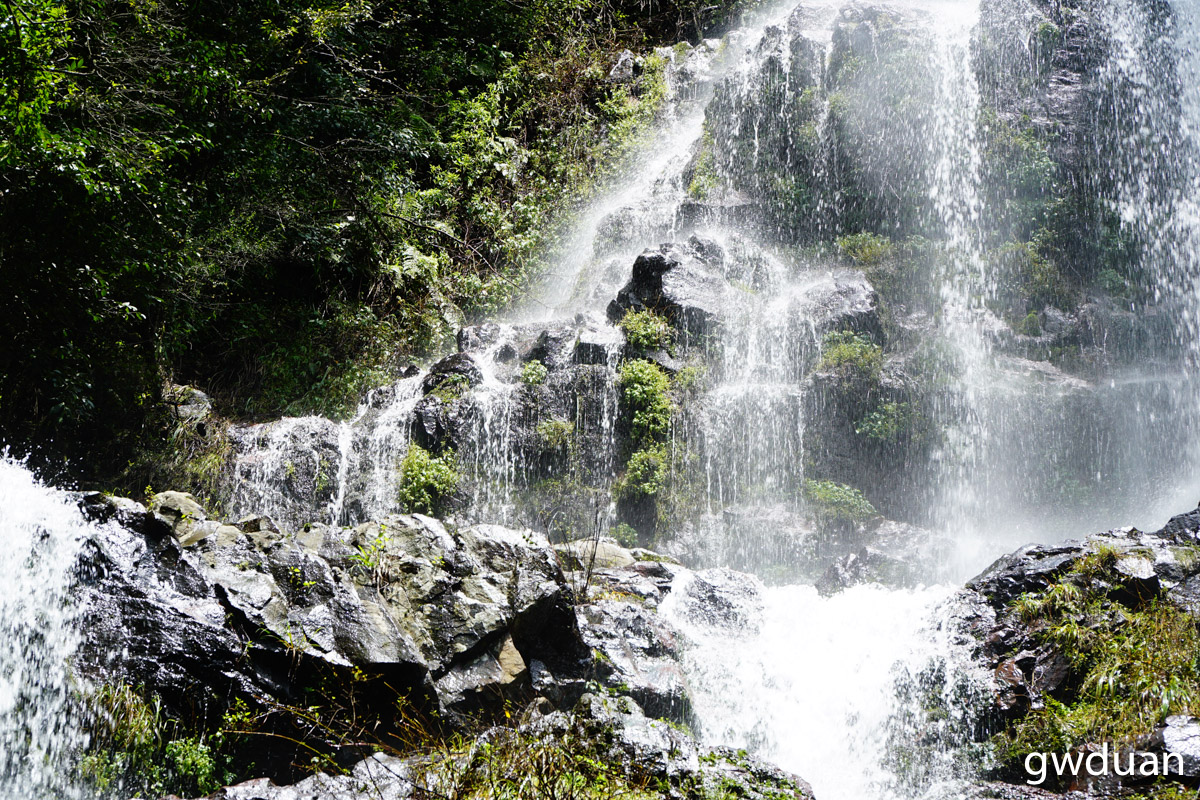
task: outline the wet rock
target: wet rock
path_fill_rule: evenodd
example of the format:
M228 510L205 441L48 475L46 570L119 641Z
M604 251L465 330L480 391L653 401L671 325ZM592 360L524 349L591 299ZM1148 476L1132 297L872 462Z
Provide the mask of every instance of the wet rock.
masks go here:
M482 372L474 360L469 354L460 352L447 357L438 362L432 367L422 383L422 392L428 394L452 383L459 387L456 391L461 391L479 384L482 380Z
M716 568L695 573L682 585L682 613L688 619L705 627L726 630L743 635L751 635L758 632L761 626L764 608L761 583L752 576L724 568Z
M1059 577L1064 574L1083 553L1083 548L1079 543L1055 546L1030 545L997 560L982 573L967 584L968 588L980 593L996 606L1004 605L1022 594L1046 589Z
M631 82L639 70L639 66L636 57L630 50L626 49L620 53L616 62L608 74L608 81L615 83L626 83Z
M815 585L818 591L826 597L856 585L868 583L877 583L889 586L904 586L908 580L913 566L872 548L865 547L841 558L828 568Z
M606 326L602 328L588 326L579 331L574 348L574 360L576 364L593 365L606 365L610 363L612 354L618 350L622 342L623 338L617 329Z
M1200 718L1177 715L1168 717L1141 745L1144 750L1159 755L1164 754L1171 757L1168 763L1172 764L1172 773L1192 778L1200 777ZM1182 764L1182 770L1177 772L1174 768L1176 764Z
M1051 694L1062 686L1070 672L1071 663L1067 655L1057 648L1042 648L1037 655L1030 682L1030 686L1033 691L1043 694Z
M683 723L690 719L691 709L685 674L679 661L683 641L680 634L653 610L637 602L615 599L602 599L580 608L580 630L584 643L593 650L597 680L617 693L631 697L652 717Z
M699 772L698 750L695 741L680 729L659 720L647 718L637 704L626 697L611 698L588 694L581 698L572 715L557 712L536 723L532 728L535 732L561 734L573 729L592 737L598 742L605 761L624 765L629 772L678 784Z
M709 796L733 796L750 800L813 800L814 796L811 786L796 776L748 755L745 751L722 747L704 751L700 757L701 782Z
M319 417L283 418L271 423L230 428L230 437L234 452L229 467L223 474L224 498L231 513L241 516L252 513L269 515L281 526L296 529L311 521L328 519L325 515L336 497L338 471L342 456L340 443L342 432L337 423Z
M102 530L90 544L80 570L89 586L88 665L112 678L147 687L174 702L187 702L197 681L216 697L288 697L289 678L274 671L278 655L309 659L335 669L355 667L386 673L419 688L433 680L433 694L446 710L467 711L509 695L526 684L526 656L558 663L578 658L580 645L563 577L550 544L536 534L487 525L450 530L429 517L391 517L350 530L313 525L295 533L282 533L259 521L239 527L214 523L215 532L191 545L168 534L170 521L146 513L141 528ZM191 508L192 499L168 495L171 508Z
M555 546L555 549L563 559L564 569L575 570L612 569L632 566L636 561L631 552L612 541L603 538L599 539L583 539Z
M164 491L153 496L150 503L150 510L159 518L175 529L179 523L189 521L200 522L207 519L207 514L195 497L190 494L172 491Z
M192 386L180 385L171 385L166 392L166 399L174 408L177 415L182 421L195 425L201 423L213 414L213 401L206 393Z
M577 329L574 325L561 324L551 326L540 331L531 347L525 353L522 360L526 362L536 360L552 370L567 368L574 363L574 347L579 335Z
M529 669L510 636L506 636L503 640L469 661L452 665L445 675L435 681L435 688L444 705L451 708L485 708L495 703L499 699L510 701L520 699L529 682Z
M1026 786L997 782L975 783L962 788L961 800L1061 800L1065 795L1052 792L1031 786Z
M292 786L278 786L267 780L255 780L228 787L209 796L206 800L399 800L446 795L446 773L473 767L469 755L484 746L501 753L512 747L537 747L539 742L565 743L571 752L600 763L616 774L625 774L636 784L647 782L656 787L655 796L684 797L700 790L713 797L733 793L750 800L812 800L812 791L804 781L741 752L723 748L700 751L691 736L678 727L647 718L630 698L606 698L587 693L570 711L550 711L531 705L516 731L493 728L477 737L472 745L448 764L437 761L441 756L414 756L402 759L378 753L354 765L346 775L315 774Z
M704 256L694 243L683 245L665 245L657 250L647 250L634 262L632 277L608 308L609 319L616 323L627 311L654 310L665 315L673 326L687 335L700 337L716 332L729 299L729 287L723 278L709 267Z
M412 778L414 761L378 753L354 765L347 774L335 775L319 773L290 786L279 786L267 779L256 779L225 788L207 797L206 800L405 800L412 797L426 797L426 793L417 791Z

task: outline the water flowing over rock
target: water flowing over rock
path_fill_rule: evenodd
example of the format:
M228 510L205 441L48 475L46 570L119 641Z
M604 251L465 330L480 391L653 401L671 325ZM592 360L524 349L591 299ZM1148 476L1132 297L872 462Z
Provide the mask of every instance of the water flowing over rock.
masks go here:
M1128 730L1061 724L1093 665L1080 655L1101 636L1128 637L1148 616L1183 637L1200 617L1200 511L1163 521L1194 501L1200 487L1200 205L1200 6L1180 0L904 0L888 3L820 1L770 4L726 37L654 52L664 71L662 117L625 172L578 214L527 308L461 328L454 345L369 393L347 420L306 417L232 426L217 499L160 491L148 506L95 494L82 500L93 524L62 518L62 505L0 460L0 487L17 486L1 513L0 573L17 581L17 598L0 607L0 627L22 645L0 661L0 777L16 776L12 799L45 789L71 793L37 765L82 744L71 734L64 660L76 649L65 601L78 581L80 673L154 690L170 712L200 708L217 718L234 698L291 713L294 734L307 688L331 680L385 727L397 696L460 724L473 714L514 714L520 737L592 737L603 756L675 793L812 798L810 786L756 759L805 775L826 800L1048 796L1020 773L1021 725L1048 718L1076 756L1120 741L1121 753L1178 754L1196 778L1198 723L1172 694ZM414 782L429 760L373 755L356 746L336 754L349 775L319 774L284 788L262 780L224 789L223 798L362 797L361 781L388 797L425 797ZM651 61L627 50L597 71L594 81L625 90ZM209 425L212 403L194 387L172 388L182 420ZM1149 696L1156 682L1132 691L1121 667L1092 679L1095 696ZM1123 791L1075 770L1050 781L1057 790ZM433 460L446 480L434 502L413 502ZM260 765L279 781L300 777L282 749ZM472 739L475 755L507 733L496 728ZM45 715L26 713L30 690L45 698Z
M69 603L70 565L82 539L93 533L72 505L70 499L38 484L31 474L5 458L0 458L0 574L6 589L0 605L0 631L6 642L0 653L0 798L11 800L45 796L84 798L69 772L62 768L74 751L86 743L73 708L74 684L68 662L78 644L74 607Z

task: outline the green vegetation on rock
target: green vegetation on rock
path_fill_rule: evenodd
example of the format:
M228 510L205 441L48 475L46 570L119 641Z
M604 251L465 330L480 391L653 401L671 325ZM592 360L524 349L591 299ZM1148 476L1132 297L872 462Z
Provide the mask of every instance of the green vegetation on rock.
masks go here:
M883 236L868 232L839 237L836 242L838 250L842 255L859 265L866 266L874 266L891 257L895 252L895 247L891 240Z
M165 718L155 697L149 699L130 686L103 684L84 699L90 712L88 728L91 740L77 767L81 778L104 797L120 791L126 794L207 794L217 790L232 778L233 750L237 734L223 726L209 741L194 735L184 734L178 722Z
M549 373L547 368L541 361L533 360L524 365L521 370L520 379L523 384L528 387L536 387L542 385L547 379Z
M877 511L858 489L831 481L822 481L806 480L803 493L813 515L820 520L830 522L859 523L876 516Z
M461 373L452 373L441 376L428 394L447 404L458 399L469 389L469 379Z
M643 350L667 350L672 342L673 332L667 320L655 312L650 310L630 311L621 320L619 324L626 336L628 342L632 347Z
M151 465L136 459L149 438L166 435L159 414L165 380L193 383L212 395L224 417L350 413L364 390L383 383L402 364L437 350L464 319L490 313L522 297L547 261L548 248L578 202L598 189L658 114L666 91L666 58L645 55L638 76L608 81L617 53L706 36L730 22L744 3L732 0L630 4L593 0L533 0L511 3L458 0L311 4L291 2L196 6L180 2L71 4L57 0L21 0L0 32L0 290L7 309L0 330L13 356L0 358L0 426L5 446L87 482L132 491L148 482Z
M420 446L413 442L401 464L398 497L402 509L407 512L437 515L444 512L446 503L457 489L460 478L454 453L445 453L436 457Z
M573 423L564 420L548 419L538 423L536 430L541 443L547 448L552 450L570 446L574 436L575 430Z
M839 331L826 334L823 340L822 355L817 367L820 370L834 372L844 377L873 381L877 380L882 366L882 348L865 335L847 331Z
M625 497L655 497L665 488L669 461L665 446L656 445L643 448L633 453L626 465L626 472L615 488L617 495Z
M885 442L895 442L911 429L915 414L910 403L887 402L865 416L856 424L855 431L858 435Z
M618 381L621 392L622 404L630 419L631 439L637 445L653 444L666 436L674 406L669 395L670 383L666 374L658 365L646 360L638 359L625 363L620 367Z
M1030 627L1037 642L1064 656L1070 669L1061 687L994 740L1001 765L1016 770L1029 752L1067 752L1084 743L1106 741L1124 743L1132 737L1148 733L1169 715L1200 711L1200 669L1197 664L1200 636L1195 621L1185 612L1158 597L1118 590L1125 578L1115 570L1120 559L1141 557L1134 551L1125 552L1100 544L1074 565L1070 572L1043 591L1020 596L1009 607Z

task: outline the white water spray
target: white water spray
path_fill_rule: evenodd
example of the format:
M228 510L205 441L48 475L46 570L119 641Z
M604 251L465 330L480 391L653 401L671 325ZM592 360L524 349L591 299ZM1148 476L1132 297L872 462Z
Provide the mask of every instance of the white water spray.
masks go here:
M44 487L19 464L0 457L0 584L5 588L0 603L0 705L0 800L43 800L80 797L70 780L72 758L87 741L73 708L80 687L73 678L69 664L78 642L70 596L75 560L81 542L90 532L77 506L63 493Z

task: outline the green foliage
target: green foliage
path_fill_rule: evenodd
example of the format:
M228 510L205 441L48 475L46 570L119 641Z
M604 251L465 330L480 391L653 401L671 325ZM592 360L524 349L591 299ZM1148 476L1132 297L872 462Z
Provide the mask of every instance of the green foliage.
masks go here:
M391 537L384 524L380 522L377 534L367 542L356 547L356 551L350 555L351 561L361 568L373 578L376 584L382 584L383 572L383 559L391 542Z
M180 786L185 787L187 792L195 791L201 794L208 794L222 787L217 775L217 769L211 749L205 744L194 738L169 741L165 748L164 753L176 776Z
M650 5L571 0L489 3L472 0L414 0L402 3L255 3L199 7L176 1L127 4L15 0L0 25L0 292L9 311L0 322L8 354L0 357L0 427L9 446L45 465L64 463L81 480L138 488L148 477L128 471L131 453L162 432L158 415L164 379L191 382L213 395L225 415L349 414L363 390L387 380L398 363L437 349L464 315L488 313L524 295L569 209L596 188L658 112L665 96L665 60L651 57L631 84L605 81L614 55L729 22L740 3L675 0Z
M623 317L619 324L631 346L643 350L667 350L672 343L673 333L667 320L652 310L642 311L630 311Z
M573 423L564 420L548 419L538 423L536 430L540 441L548 449L555 450L569 446L573 440L575 430Z
M893 256L896 251L895 246L889 238L873 233L866 232L839 237L836 242L838 251L845 257L859 265L868 267L877 265Z
M694 161L691 180L688 189L689 196L698 200L706 200L720 185L720 179L716 165L715 149L716 145L711 132L706 127L701 140L700 149Z
M702 385L705 379L707 372L706 366L701 365L690 365L681 368L673 377L673 381L675 386L678 391L686 394L697 391Z
M819 370L833 372L845 377L852 377L872 381L877 381L882 367L882 348L876 344L867 336L848 331L826 333L824 338L822 355L817 367Z
M201 738L180 733L179 721L166 718L156 697L148 700L142 693L129 686L104 684L86 699L91 715L89 730L91 740L77 767L80 777L102 794L106 795L119 789L129 793L143 792L154 795L173 794L207 794L217 790L231 777L225 768L233 760L230 754L219 754ZM212 740L222 745L232 745L231 737L221 730ZM238 707L245 711L244 703Z
M885 442L893 442L900 439L911 430L914 418L914 412L910 403L887 402L862 418L856 426L855 430L858 435Z
M1075 296L1069 280L1061 273L1056 263L1044 254L1038 240L1024 243L1011 243L1003 246L990 255L992 262L1003 281L1002 289L1014 304L1031 303L1036 306L1053 305L1062 308L1069 308Z
M1107 293L1116 297L1128 297L1130 288L1129 283L1124 277L1114 269L1110 267L1101 270L1097 276L1097 286Z
M804 497L814 515L820 520L853 523L863 522L877 515L876 508L855 488L829 481L820 481L806 480L804 488Z
M631 526L625 523L618 523L612 530L612 536L622 547L631 548L638 546L639 541L637 531Z
M1017 327L1017 332L1022 335L1034 337L1040 336L1042 332L1041 326L1038 314L1034 311L1030 311Z
M523 384L528 387L534 387L542 385L546 380L548 376L548 370L542 362L537 360L533 360L526 363L523 367L520 375L520 379Z
M630 419L632 441L637 445L647 445L662 440L667 435L674 406L669 396L669 379L662 369L650 361L638 359L623 364L619 369L618 384L621 390L622 404Z
M469 379L461 373L451 373L442 376L428 394L435 397L445 403L453 402L461 397L469 388Z
M664 489L667 481L669 460L666 448L662 445L654 445L639 450L633 453L626 465L626 470L616 488L618 496L633 498L657 497Z
M1041 133L1027 119L1022 122L1023 127L1001 118L992 111L986 109L981 118L984 145L983 164L990 208L994 209L993 234L1001 240L1026 241L1048 222L1052 207L1062 190L1055 180L1055 164L1050 155L1049 145Z
M1200 637L1194 622L1185 612L1155 597L1124 604L1112 599L1111 587L1121 580L1113 568L1118 558L1139 556L1102 543L1074 564L1070 572L1043 592L1020 596L1009 608L1033 629L1035 639L1062 652L1071 662L1066 688L994 739L1001 762L1016 769L1028 752L1064 752L1087 742L1113 741L1121 743L1136 735L1148 732L1170 714L1193 713L1200 705L1200 671L1197 667Z
M628 774L618 765L611 762L599 745L604 740L602 731L590 734L572 730L562 735L537 736L508 729L497 729L473 748L444 747L441 755L419 769L413 780L418 795L441 794L440 787L454 786L454 798L465 800L656 800L664 795L653 789L649 776Z
M408 513L420 513L437 516L444 511L446 503L457 489L460 479L454 454L449 452L436 457L413 442L400 467L399 500L401 508Z

